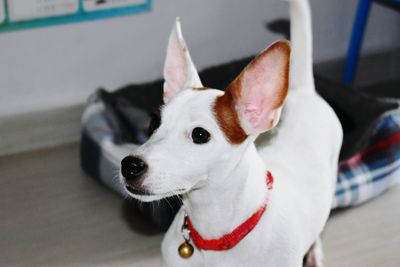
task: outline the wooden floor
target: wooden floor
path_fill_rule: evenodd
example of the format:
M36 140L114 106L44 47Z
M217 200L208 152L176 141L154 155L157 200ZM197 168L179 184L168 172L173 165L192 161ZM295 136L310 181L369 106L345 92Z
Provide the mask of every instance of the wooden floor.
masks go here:
M0 266L14 267L59 266L118 266L143 267L160 265L160 243L163 235L155 227L143 220L127 201L121 199L83 173L79 166L78 144L72 144L56 148L16 155L0 157ZM335 213L329 221L324 237L325 254L327 267L349 266L353 267L400 266L400 188L395 188L379 198L359 207Z

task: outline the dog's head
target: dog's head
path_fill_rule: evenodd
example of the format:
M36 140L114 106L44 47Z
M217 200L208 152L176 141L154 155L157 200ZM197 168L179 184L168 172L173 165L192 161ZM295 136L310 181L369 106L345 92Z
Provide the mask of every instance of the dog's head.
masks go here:
M151 124L153 133L147 142L131 155L121 161L121 178L129 194L142 201L152 201L177 194L187 193L211 184L221 183L224 178L221 171L228 171L238 164L249 144L254 141L257 135L274 127L279 120L281 109L287 93L290 51L290 44L286 41L278 41L258 55L227 88L224 92L203 87L181 33L180 24L178 20L170 36L164 70L164 100L165 104L161 110L160 118L154 118Z

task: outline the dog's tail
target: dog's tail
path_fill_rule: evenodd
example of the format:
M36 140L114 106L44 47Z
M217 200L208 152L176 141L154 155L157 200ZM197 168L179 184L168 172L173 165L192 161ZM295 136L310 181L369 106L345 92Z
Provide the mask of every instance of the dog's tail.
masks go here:
M292 45L291 60L290 83L290 88L302 88L302 90L314 90L314 84L312 60L312 35L311 14L308 0L288 0L290 6L291 32L291 41Z

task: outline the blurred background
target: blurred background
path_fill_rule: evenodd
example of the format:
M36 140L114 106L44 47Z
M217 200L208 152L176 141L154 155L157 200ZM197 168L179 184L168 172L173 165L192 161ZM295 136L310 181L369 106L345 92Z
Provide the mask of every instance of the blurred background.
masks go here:
M77 0L0 0L0 241L0 266L158 266L162 233L159 227L150 223L134 206L87 177L80 168L79 155L79 144L81 136L81 118L87 98L98 88L105 88L111 92L129 84L140 84L156 81L161 78L168 37L177 16L181 19L183 33L195 64L198 70L248 58L258 53L275 40L288 37L288 6L285 1L271 0L240 1L236 0L204 1L170 0L111 0L107 1ZM400 97L400 14L397 0L380 3L360 0L310 0L313 19L313 50L316 75L339 90L351 90L368 93L372 97L396 98ZM390 250L399 245L399 227L391 222L400 218L397 206L400 202L399 190L358 208L339 212L328 227L327 240L327 266L399 266L400 257ZM368 2L364 36L361 40L360 57L351 79L344 80L344 68L357 12L364 2ZM376 238L370 245L360 245L372 232ZM360 249L349 252L348 248L359 245ZM373 215L371 209L383 212Z
M282 35L273 33L265 27L266 23L288 17L288 7L283 1L252 1L245 4L241 1L187 1L172 0L168 1L154 1L149 11L122 17L16 31L1 33L0 49L2 53L0 86L2 94L0 105L0 115L4 116L78 104L82 104L92 91L100 86L112 89L134 82L139 83L153 80L161 77L168 35L177 16L181 18L183 31L194 61L199 69L256 54ZM311 1L313 20L314 48L314 61L318 63L340 59L346 56L356 9L358 1L324 1ZM395 10L379 5L374 5L369 18L362 50L364 55L385 51L391 51L400 47L400 16Z

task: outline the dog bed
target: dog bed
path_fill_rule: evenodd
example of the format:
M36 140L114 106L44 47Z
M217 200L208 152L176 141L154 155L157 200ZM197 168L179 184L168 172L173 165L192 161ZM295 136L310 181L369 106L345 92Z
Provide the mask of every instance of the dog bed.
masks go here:
M337 184L332 209L348 207L360 204L379 195L395 184L400 182L400 109L396 100L378 99L332 83L316 76L316 87L321 96L325 98L334 109L342 124L344 131L344 140L341 152ZM133 151L147 139L147 129L151 119L151 112L157 109L162 103L162 79L151 83L127 86L111 93L103 89L99 89L89 97L82 118L81 146L80 151L81 165L85 172L122 196L127 197L118 179L121 159ZM155 203L146 203L132 202L143 215L164 229L168 227L180 206L179 201L175 196ZM225 88L230 81L246 66L250 58L207 69L199 74L205 85L216 88Z

